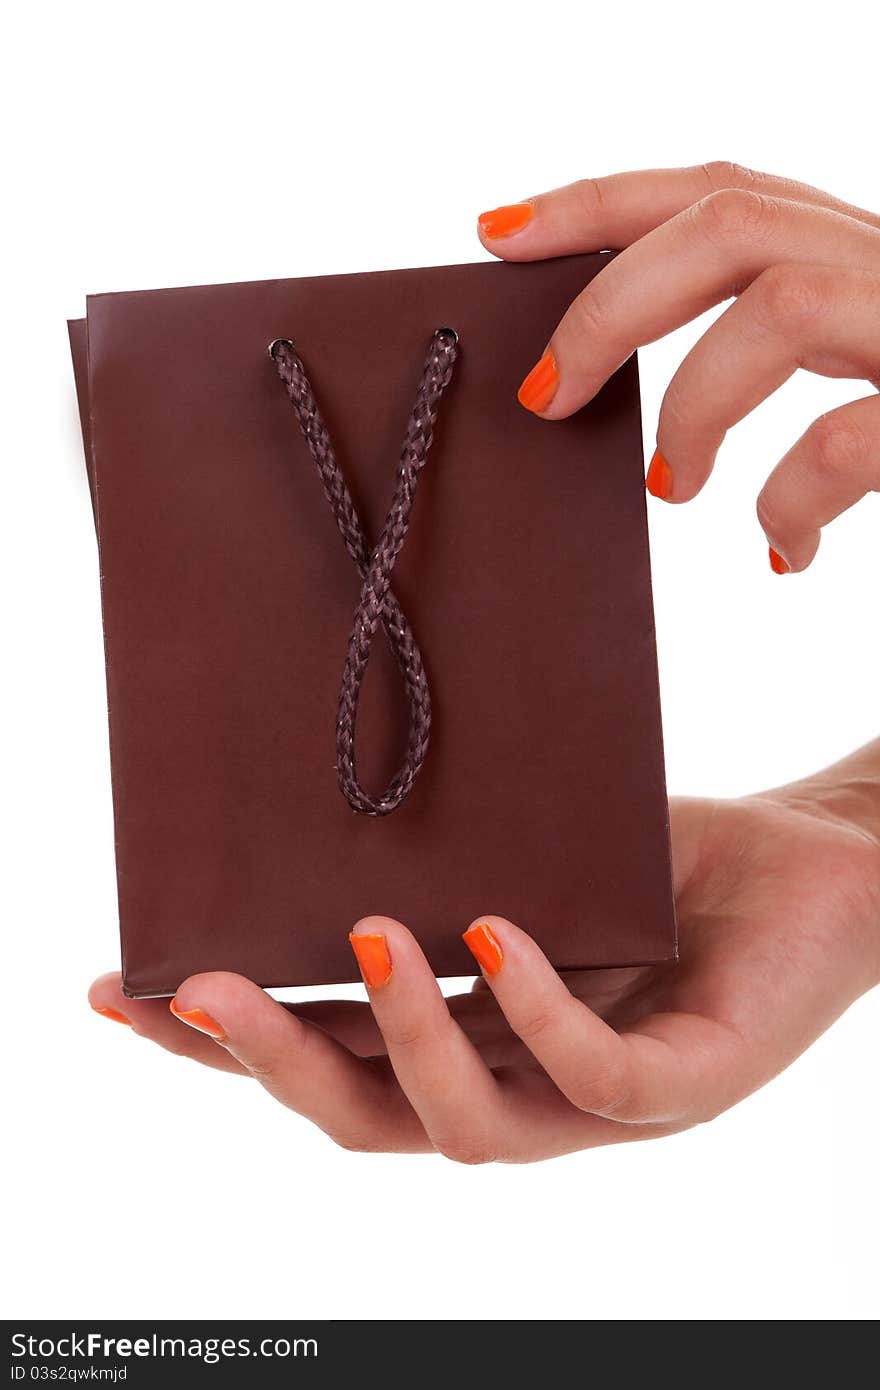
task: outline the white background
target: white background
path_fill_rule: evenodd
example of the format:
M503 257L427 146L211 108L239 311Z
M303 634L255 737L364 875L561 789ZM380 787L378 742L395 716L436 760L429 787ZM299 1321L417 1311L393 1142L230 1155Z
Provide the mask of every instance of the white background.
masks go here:
M2 334L4 639L3 953L7 1088L3 1146L8 1316L271 1316L480 1318L863 1318L877 1315L879 995L868 996L779 1081L711 1125L663 1142L602 1150L528 1168L457 1168L442 1159L349 1155L249 1083L175 1059L89 1011L84 993L91 977L117 964L114 867L96 555L67 349L65 318L82 312L85 292L481 259L473 228L478 211L588 174L726 158L807 180L863 205L880 206L876 143L878 26L875 6L665 5L467 4L222 4L18 6L8 19L2 88L6 206ZM811 572L785 581L770 575L753 500L770 467L816 414L867 389L801 376L733 433L706 493L687 508L650 507L670 791L733 794L780 782L834 759L880 732L877 634L880 510L874 497L830 528ZM646 442L650 446L662 391L698 325L642 353Z

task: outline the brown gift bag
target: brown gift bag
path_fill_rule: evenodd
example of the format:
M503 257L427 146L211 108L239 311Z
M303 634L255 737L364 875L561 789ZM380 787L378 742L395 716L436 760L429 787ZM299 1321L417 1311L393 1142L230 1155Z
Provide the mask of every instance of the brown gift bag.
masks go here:
M497 263L95 296L70 329L100 551L124 983L130 996L168 995L193 971L232 969L271 987L358 979L346 933L362 914L397 916L416 933L437 976L474 972L460 934L478 913L504 914L531 933L558 968L650 963L674 957L675 939L644 493L636 359L631 359L577 417L551 425L525 413L514 394L568 303L607 259L599 254L518 266Z

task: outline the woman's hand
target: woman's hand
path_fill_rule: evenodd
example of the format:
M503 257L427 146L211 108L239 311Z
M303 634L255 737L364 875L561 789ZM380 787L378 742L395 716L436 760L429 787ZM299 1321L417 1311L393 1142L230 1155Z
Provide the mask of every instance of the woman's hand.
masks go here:
M176 1053L255 1078L278 1100L313 1120L345 1148L442 1153L460 1161L530 1161L600 1144L669 1134L713 1117L781 1071L856 998L880 980L880 743L826 774L772 793L732 802L678 801L671 805L681 956L678 966L558 975L526 933L500 918L479 918L465 935L485 974L474 992L445 1001L415 940L402 924L379 917L360 922L352 935L371 1001L283 1006L241 976L208 973L185 980L173 1002L125 1000L114 975L92 986L91 1005ZM611 246L628 246L572 305L521 391L522 402L548 419L561 418L585 403L631 352L731 295L739 296L687 357L665 396L648 486L666 500L685 501L700 491L726 430L802 365L829 375L880 380L880 220L811 189L722 164L698 170L625 175L574 186L481 218L483 242L498 255L523 260ZM815 554L822 525L880 483L880 400L873 395L819 419L772 474L758 502L775 569L803 569Z
M660 413L656 451L648 473L648 490L667 501L684 502L694 497L706 482L726 432L801 367L827 376L861 378L880 388L880 218L808 186L722 162L691 169L648 171L588 180L480 216L480 236L487 249L506 260L524 261L607 248L626 248L568 309L542 358L520 387L520 402L548 420L563 418L584 405L636 347L652 342L732 295L737 298L689 352L668 388ZM758 517L771 546L771 562L777 573L807 568L816 553L822 527L870 491L880 489L880 398L875 394L820 416L775 468L758 498Z
M682 800L671 803L681 958L678 966L557 974L527 934L501 918L481 917L465 935L485 974L473 992L445 1000L416 941L402 924L381 917L361 921L353 933L368 988L369 1004L330 1001L295 1007L282 1005L244 978L220 973L193 976L180 986L170 1013L165 1000L130 1001L121 994L118 976L103 976L90 990L91 1005L172 1051L257 1079L277 1100L314 1121L342 1146L355 1150L438 1151L461 1162L527 1162L602 1144L661 1136L693 1126L725 1110L781 1071L862 993L880 980L880 743L831 772L772 793L730 802Z

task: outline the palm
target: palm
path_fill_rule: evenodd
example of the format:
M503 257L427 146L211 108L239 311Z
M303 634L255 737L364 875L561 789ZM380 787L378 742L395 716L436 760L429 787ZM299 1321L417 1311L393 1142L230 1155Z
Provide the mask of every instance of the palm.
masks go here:
M729 802L673 801L673 835L679 882L677 897L681 959L676 966L607 973L604 979L586 971L569 982L575 993L617 1029L633 1029L649 1018L670 1032L701 1018L730 1031L739 1042L750 1072L739 1080L750 1090L781 1070L831 1022L853 998L853 973L864 975L855 992L870 985L869 954L863 948L876 933L880 849L861 832L783 794Z

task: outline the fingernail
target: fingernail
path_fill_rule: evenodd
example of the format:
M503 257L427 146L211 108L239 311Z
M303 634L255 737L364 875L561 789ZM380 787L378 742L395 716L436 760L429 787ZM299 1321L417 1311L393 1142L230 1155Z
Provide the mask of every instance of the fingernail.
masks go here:
M510 204L479 214L478 222L483 235L492 240L511 236L522 230L530 221L534 212L534 205L528 201Z
M769 559L771 568L775 574L782 575L790 572L790 566L784 558L771 546L769 549Z
M210 1015L198 1008L186 1011L180 1009L177 1005L176 998L172 998L169 1005L170 1011L178 1018L190 1026L209 1035L216 1040L222 1040L226 1037L224 1030Z
M555 357L551 348L547 348L542 357L528 374L520 386L517 397L521 405L532 412L540 414L547 408L555 395L559 382L559 375Z
M668 500L671 496L673 484L672 473L669 465L658 448L653 454L646 477L646 488L654 496L662 500Z
M116 1022L130 1027L132 1022L121 1012L111 1007L99 1007L91 1005L92 1010L102 1016Z
M392 975L392 963L385 936L379 933L363 934L351 932L349 938L366 984L371 988L377 988L386 984Z
M469 928L463 935L463 940L483 970L490 975L497 974L503 963L503 951L497 939L487 924L477 924Z

